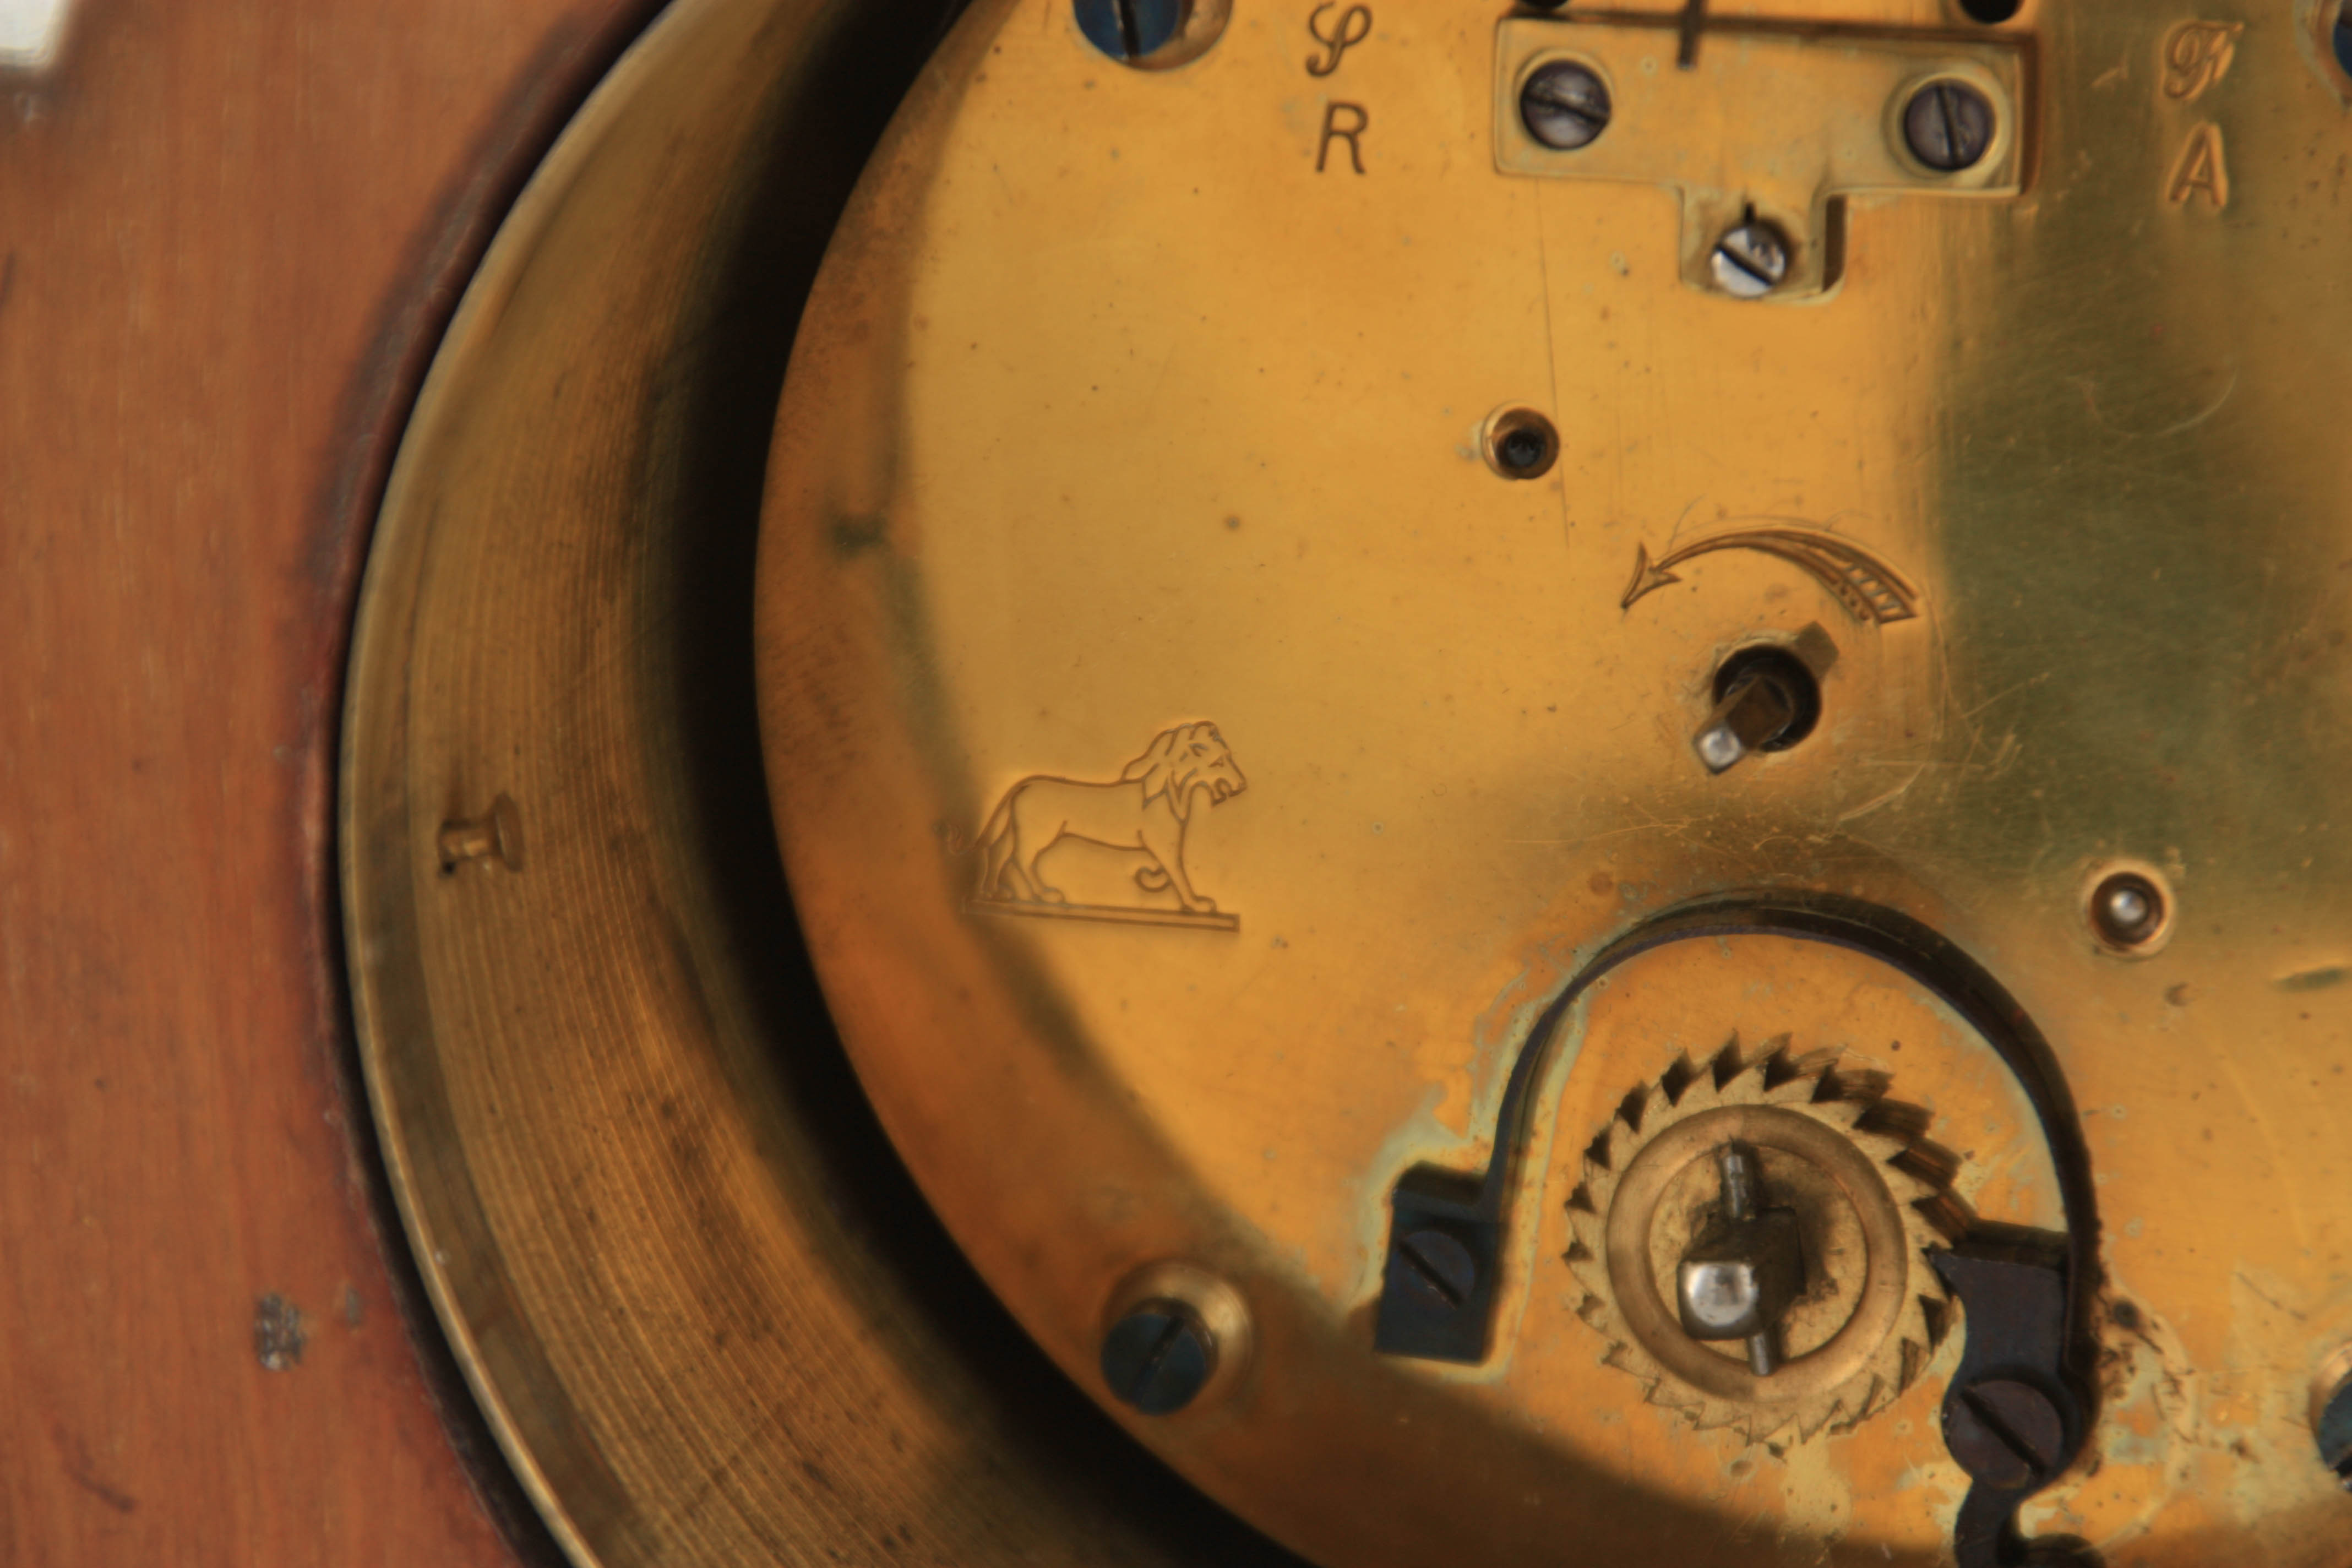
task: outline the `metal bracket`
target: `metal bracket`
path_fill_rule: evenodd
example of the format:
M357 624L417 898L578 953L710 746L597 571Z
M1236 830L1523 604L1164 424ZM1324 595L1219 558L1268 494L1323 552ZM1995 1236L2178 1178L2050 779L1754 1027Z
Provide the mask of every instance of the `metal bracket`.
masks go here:
M1790 240L1789 275L1769 297L1782 301L1821 297L1837 287L1843 270L1844 207L1849 197L1930 195L2000 198L2020 195L2027 172L2032 74L2032 37L1749 18L1709 18L1699 47L1676 52L1685 31L1678 16L1581 11L1555 17L1513 17L1500 23L1496 84L1496 164L1506 174L1653 184L1681 196L1680 274L1688 285L1718 292L1711 260L1720 236L1760 218ZM1979 162L1955 174L1935 171L1910 153L1901 125L1905 108L1919 88L1940 79L1968 83L1993 106L1992 140ZM1528 77L1554 61L1576 61L1598 75L1608 89L1612 113L1607 129L1583 146L1560 151L1537 141L1525 125L1518 106Z
M1952 1250L1934 1258L1934 1268L1961 1303L1966 1335L1963 1357L1948 1387L1941 1415L1947 1446L1973 1482L1955 1524L1955 1556L1959 1568L2072 1568L2095 1561L2080 1541L2054 1536L2027 1542L2015 1527L2021 1504L2070 1467L2087 1436L2086 1411L2074 1370L2070 1321L2069 1237L1981 1224Z

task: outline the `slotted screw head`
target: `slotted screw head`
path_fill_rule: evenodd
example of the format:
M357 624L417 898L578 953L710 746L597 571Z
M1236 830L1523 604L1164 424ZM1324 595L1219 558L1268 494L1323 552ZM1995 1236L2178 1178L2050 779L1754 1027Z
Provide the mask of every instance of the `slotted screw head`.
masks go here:
M1945 1407L1946 1441L1954 1457L1973 1479L2000 1489L2022 1489L2038 1484L2053 1473L2064 1448L2064 1420L2055 1404L2041 1390L2022 1382L2000 1379L1979 1383L1965 1389Z
M1720 237L1711 258L1711 272L1718 289L1738 299L1761 299L1786 279L1790 260L1786 239L1771 225L1752 220L1731 229Z
M1146 58L1168 44L1181 28L1185 10L1180 0L1072 0L1075 16L1084 36L1105 54L1117 60L1131 63Z
M1915 93L1905 110L1904 127L1906 143L1913 155L1925 166L1942 173L1956 173L1972 167L1983 159L1992 142L1995 114L1989 100L1976 87L1953 79L1928 83Z
M1100 1358L1103 1378L1114 1395L1145 1415L1165 1415L1182 1409L1199 1396L1216 1367L1216 1349L1213 1335L1192 1311L1176 1302L1149 1301L1125 1315L1105 1337Z
M1447 1310L1458 1310L1475 1289L1477 1276L1476 1262L1462 1241L1442 1230L1425 1229L1407 1234L1396 1242L1399 1259L1405 1265L1404 1279L1409 1287Z
M1612 102L1608 88L1591 68L1573 61L1555 61L1535 71L1523 89L1520 106L1522 121L1532 138L1553 150L1569 151L1586 146L1597 139L1611 122Z

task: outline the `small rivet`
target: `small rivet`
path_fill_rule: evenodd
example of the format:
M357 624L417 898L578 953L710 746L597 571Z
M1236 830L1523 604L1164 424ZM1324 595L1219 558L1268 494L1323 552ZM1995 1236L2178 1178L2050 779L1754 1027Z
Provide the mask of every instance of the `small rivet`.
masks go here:
M493 802L490 811L483 817L446 822L439 832L437 842L441 870L446 875L454 874L460 866L471 863L499 864L514 872L524 868L524 848L519 809L511 798L501 793Z
M2147 947L2165 928L2167 917L2166 896L2151 878L2135 871L2119 871L2099 881L2091 898L2090 917L2095 934L2108 946L2124 952Z

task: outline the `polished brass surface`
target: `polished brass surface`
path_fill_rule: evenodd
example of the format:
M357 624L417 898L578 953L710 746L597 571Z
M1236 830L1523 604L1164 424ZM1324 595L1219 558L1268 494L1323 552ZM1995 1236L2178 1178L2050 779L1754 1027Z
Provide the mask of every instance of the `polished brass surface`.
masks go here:
M2083 1458L2023 1512L2028 1532L2080 1534L2121 1565L2339 1563L2352 1505L2312 1450L2311 1389L2352 1332L2352 865L2339 817L2352 765L2352 479L2329 344L2352 332L2341 265L2352 123L2309 5L2032 3L1999 28L1934 0L1760 0L1574 20L1375 4L1361 38L1335 50L1343 7L1239 7L1219 45L1180 70L1125 71L1088 48L1061 0L985 0L970 11L873 166L810 304L778 425L760 572L761 707L777 820L809 940L865 1086L926 1193L991 1283L1070 1375L1091 1387L1108 1305L1138 1269L1174 1262L1224 1280L1248 1307L1256 1352L1226 1398L1130 1428L1235 1510L1332 1568L1434 1563L1684 1562L1946 1562L1965 1481L1937 1426L1964 1326L1875 1416L1775 1450L1652 1406L1581 1321L1567 1206L1590 1131L1682 1057L1784 1034L1890 1078L1958 1162L1954 1191L1985 1218L2062 1228L2050 1151L2016 1079L1932 994L1861 954L1753 936L1675 945L1629 962L1576 1007L1520 1161L1493 1355L1466 1368L1372 1353L1391 1189L1411 1166L1486 1169L1502 1084L1544 1007L1604 942L1687 897L1757 887L1830 890L1923 921L1985 965L2041 1028L2072 1090L2097 1198L2098 1409ZM1712 777L1691 753L1726 655L1816 628L1834 645L1813 737ZM1024 893L974 848L1009 793L1034 779L1132 795L1124 828L1055 837ZM1513 166L1518 67L1549 50L1592 59L1617 101L1590 145ZM2010 141L1960 176L1903 166L1906 93L1945 77L1980 84ZM1703 269L1722 220L1753 206L1795 244L1787 309L1722 297ZM1157 736L1211 727L1249 787L1192 793L1171 840L1134 764ZM2092 890L2116 867L2146 867L2168 888L2168 939L2119 952L2091 923ZM1553 423L1562 450L1540 482L1508 482L1487 456L1495 411L1528 407ZM1572 176L1588 153L1624 177Z

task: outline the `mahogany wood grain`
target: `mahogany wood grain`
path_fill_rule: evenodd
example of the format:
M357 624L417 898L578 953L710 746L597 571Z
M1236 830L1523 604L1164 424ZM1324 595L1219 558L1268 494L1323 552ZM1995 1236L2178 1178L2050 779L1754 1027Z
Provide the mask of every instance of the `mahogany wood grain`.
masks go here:
M465 1458L440 1417L451 1374L404 1323L404 1277L375 1181L336 969L330 815L341 672L360 553L398 426L455 295L518 181L650 6L634 0L88 0L55 72L0 81L0 1563L46 1568L107 1563L502 1565L548 1551L520 1511L491 1454Z

